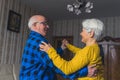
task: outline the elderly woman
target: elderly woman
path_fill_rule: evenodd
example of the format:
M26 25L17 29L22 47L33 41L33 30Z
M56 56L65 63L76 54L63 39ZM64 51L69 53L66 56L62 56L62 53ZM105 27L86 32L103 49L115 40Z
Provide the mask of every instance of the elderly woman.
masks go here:
M103 32L103 28L104 26L103 22L102 22L98 19L87 19L82 22L82 24L83 28L81 33L80 34L82 38L81 42L85 43L85 47L83 48L78 48L70 44L65 40L63 42L64 45L71 51L76 55L69 61L67 61L60 57L56 52L56 51L51 45L44 42L42 43L44 44L40 45L40 50L42 50L46 52L49 56L53 62L55 66L59 68L61 70L66 74L70 74L78 70L79 69L80 69L86 65L90 65L97 64L98 73L97 74L95 77L86 77L78 78L78 80L104 80L103 75L103 70L102 59L100 55L100 51L97 41L100 39Z

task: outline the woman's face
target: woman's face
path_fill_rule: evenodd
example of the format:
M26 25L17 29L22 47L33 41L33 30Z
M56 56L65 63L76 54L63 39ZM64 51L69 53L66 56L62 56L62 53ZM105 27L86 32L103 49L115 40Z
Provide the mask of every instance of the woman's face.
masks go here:
M86 43L90 37L89 33L83 28L81 33L80 34L82 38L81 41L84 43Z

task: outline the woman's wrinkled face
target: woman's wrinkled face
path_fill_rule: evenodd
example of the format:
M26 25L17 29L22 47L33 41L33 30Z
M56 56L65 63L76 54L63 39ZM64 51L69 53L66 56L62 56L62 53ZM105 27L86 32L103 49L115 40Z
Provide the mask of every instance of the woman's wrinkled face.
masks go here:
M89 33L86 31L87 30L83 28L81 33L80 34L82 38L81 41L84 43L86 43L90 37Z

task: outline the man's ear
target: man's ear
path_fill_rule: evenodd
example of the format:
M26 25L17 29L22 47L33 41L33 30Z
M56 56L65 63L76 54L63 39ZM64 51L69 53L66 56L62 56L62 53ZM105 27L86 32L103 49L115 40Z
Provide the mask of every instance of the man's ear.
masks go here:
M38 26L37 28L36 24L34 24L31 29L34 30L38 30Z
M36 22L33 27L36 31L37 30L39 29L39 25L38 27Z

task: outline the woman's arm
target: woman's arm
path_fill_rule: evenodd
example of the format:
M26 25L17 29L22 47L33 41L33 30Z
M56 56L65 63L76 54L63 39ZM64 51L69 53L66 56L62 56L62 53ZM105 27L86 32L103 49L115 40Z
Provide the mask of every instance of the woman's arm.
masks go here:
M82 68L87 65L88 65L89 61L87 57L86 52L81 50L82 51L77 51L77 53L72 60L68 61L65 60L58 55L60 54L57 54L56 50L49 44L47 44L43 42L43 45L40 45L40 50L42 50L48 53L48 55L51 59L56 67L57 67L61 70L66 74L67 74L67 75L77 71L78 70ZM85 53L83 54L81 56L81 53Z
M77 52L78 51L82 49L80 48L79 48L70 44L67 44L66 46L72 53L76 54Z
M65 60L58 55L54 49L55 48L50 48L47 52L49 56L52 60L56 67L57 67L61 70L67 75L72 73L75 72L88 64L89 62L86 55L81 55L83 56L79 55L79 52L77 55L76 54L72 60L68 61Z

